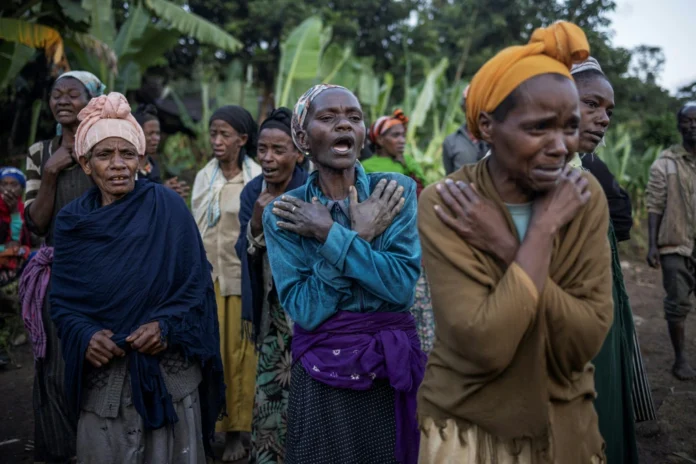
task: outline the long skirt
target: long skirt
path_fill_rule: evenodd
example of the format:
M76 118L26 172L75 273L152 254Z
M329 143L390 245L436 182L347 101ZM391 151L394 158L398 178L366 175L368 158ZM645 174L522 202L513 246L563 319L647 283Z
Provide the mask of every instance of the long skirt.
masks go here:
M226 388L226 408L227 416L216 424L216 431L221 432L250 432L251 428L256 378L257 358L253 343L242 335L242 309L241 296L222 296L220 291L219 282L215 281L215 287L220 333L221 352Z
M55 326L50 317L50 304L49 300L50 288L50 283L42 310L42 319L46 336L46 349L45 358L36 361L33 389L34 429L34 458L35 462L60 463L65 462L75 456L77 416L70 408L64 393L65 378L64 376L65 368L60 341Z
M638 464L638 453L636 444L634 411L632 397L634 341L634 328L633 317L623 280L613 229L609 229L609 236L612 252L612 258L614 317L613 323L600 351L593 361L595 368L595 386L597 393L595 407L598 415L600 432L606 443L607 463Z
M414 318L421 345L421 349L428 355L432 349L435 335L435 323L431 299L431 295L424 268L421 268L421 274L416 285L414 303L410 310Z
M256 384L256 391L253 415L249 464L280 464L285 463L288 407L292 361L291 351L292 333L282 307L276 300L270 306L270 322L268 330L264 337L260 348Z
M83 410L78 421L77 450L78 464L121 464L125 463L134 464L166 463L171 464L205 464L206 460L203 442L203 437L198 389L173 405L178 418L177 423L154 430L145 429L142 418L132 404L125 406L123 399L117 418L103 418L91 412ZM129 393L129 388L123 388L124 396Z
M289 406L286 464L396 464L395 453L396 431L394 390L386 380L377 381L370 390L362 391L335 388L317 381L310 377L300 363L296 363L292 370Z

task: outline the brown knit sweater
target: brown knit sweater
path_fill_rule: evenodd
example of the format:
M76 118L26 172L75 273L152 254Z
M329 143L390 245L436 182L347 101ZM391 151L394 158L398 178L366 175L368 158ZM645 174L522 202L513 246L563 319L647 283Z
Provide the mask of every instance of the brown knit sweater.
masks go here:
M436 339L419 393L418 410L420 424L430 418L443 425L446 419L454 419L462 431L473 423L513 449L515 439L532 439L536 462L589 463L593 456L603 456L603 446L592 401L594 397L594 368L590 362L600 349L613 318L610 248L606 233L609 217L606 199L598 182L590 174L582 174L588 176L591 199L570 223L561 229L554 240L548 279L540 296L526 272L516 262L505 268L492 255L472 247L438 219L432 207L443 204L433 185L423 192L419 204L419 223L425 268L429 279L436 322ZM496 191L489 174L486 160L453 173L451 179L475 184L480 194L494 201L507 219L509 230L516 231L511 217Z

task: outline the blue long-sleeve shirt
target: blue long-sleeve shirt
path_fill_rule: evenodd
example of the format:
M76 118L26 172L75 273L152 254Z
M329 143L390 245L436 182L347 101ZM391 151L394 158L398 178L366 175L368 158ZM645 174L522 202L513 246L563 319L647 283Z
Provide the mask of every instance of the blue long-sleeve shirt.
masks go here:
M313 330L340 310L356 312L401 312L409 310L413 302L415 284L420 274L421 252L416 219L416 184L411 178L395 173L379 173L366 175L362 167L356 163L356 185L359 202L365 201L381 179L396 180L404 189L405 206L385 232L369 243L358 236L350 227L349 200L331 201L319 190L316 171L311 175L305 185L285 194L309 202L314 196L329 208L334 222L325 243L281 229L275 223L280 219L272 213L273 203L265 209L263 220L269 260L281 304L295 322L305 330Z

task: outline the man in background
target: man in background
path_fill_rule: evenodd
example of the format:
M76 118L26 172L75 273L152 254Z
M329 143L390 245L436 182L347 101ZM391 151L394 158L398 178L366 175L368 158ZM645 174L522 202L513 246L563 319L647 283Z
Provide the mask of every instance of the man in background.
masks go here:
M696 237L696 197L693 192L696 181L696 102L685 104L678 112L678 128L682 138L682 144L672 146L663 152L651 167L649 182L646 190L649 227L649 249L647 260L650 267L662 269L664 287L666 294L664 301L664 310L675 355L675 360L672 370L674 376L681 380L696 379L696 373L687 360L685 352L685 320L692 307L690 299L696 285L696 257L694 244Z
M447 136L443 144L442 158L446 174L448 175L465 165L470 164L474 164L484 157L488 150L488 146L485 142L477 140L471 135L465 122L456 132ZM462 101L462 111L465 111L466 99L469 89L468 85L463 92Z

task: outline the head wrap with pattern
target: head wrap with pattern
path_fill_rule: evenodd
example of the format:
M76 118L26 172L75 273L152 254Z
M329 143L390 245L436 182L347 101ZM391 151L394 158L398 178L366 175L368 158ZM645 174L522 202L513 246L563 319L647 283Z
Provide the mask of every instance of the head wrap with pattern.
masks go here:
M75 155L79 158L89 153L94 146L101 141L111 137L121 138L133 144L138 154L142 156L145 152L146 142L143 130L131 113L131 109L125 97L121 93L113 92L112 93L92 99L87 106L81 110L77 118L81 121L76 133L74 149Z
M291 124L292 137L295 144L299 149L301 146L298 137L298 133L304 129L306 119L312 101L325 90L338 88L351 92L343 86L328 84L318 84L307 90L299 99L294 108Z
M407 130L409 119L401 109L396 109L391 116L383 116L379 118L374 122L371 125L368 132L368 137L372 144L377 144L377 138L387 132L391 128L400 124Z
M86 90L89 99L95 98L102 95L106 89L106 85L101 82L94 74L86 71L72 71L61 74L53 84L55 86L61 79L68 78L72 78L77 80L82 83ZM62 133L62 125L57 123L56 133L59 137Z

